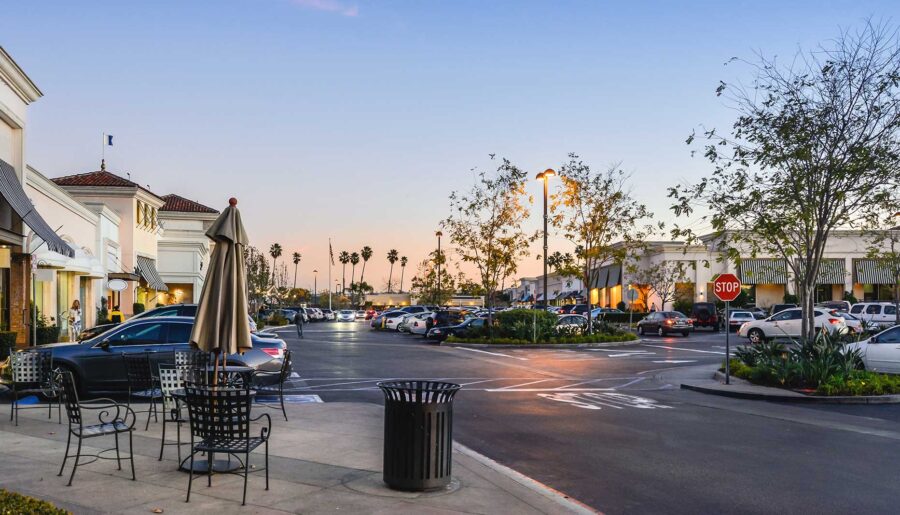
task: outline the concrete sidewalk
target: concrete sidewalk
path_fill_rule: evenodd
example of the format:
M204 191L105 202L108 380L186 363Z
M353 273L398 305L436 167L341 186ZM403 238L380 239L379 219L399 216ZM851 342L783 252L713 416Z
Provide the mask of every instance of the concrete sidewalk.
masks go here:
M206 476L195 476L190 504L185 503L188 475L177 470L175 446L167 446L165 460L157 462L162 424L151 423L150 431L144 431L142 422L134 433L136 480L132 482L126 462L119 472L114 461L102 460L78 468L72 487L65 486L69 476L56 477L64 453L67 425L47 420L45 410L22 411L18 428L5 419L0 424L0 459L4 465L0 487L52 502L77 514L104 513L182 513L435 513L522 514L545 513L588 513L592 511L557 492L457 444L454 455L453 482L446 491L422 493L399 492L388 489L381 481L383 407L360 403L291 404L288 408L289 423L276 410L263 410L272 416L273 428L270 443L270 491L265 490L262 447L251 455L251 466L256 466L248 485L247 506L241 507L242 477L231 475L215 475L211 489L206 486ZM86 440L92 447L83 451L89 454L112 445L112 436ZM188 427L182 427L182 438L189 437ZM65 471L71 471L71 459Z

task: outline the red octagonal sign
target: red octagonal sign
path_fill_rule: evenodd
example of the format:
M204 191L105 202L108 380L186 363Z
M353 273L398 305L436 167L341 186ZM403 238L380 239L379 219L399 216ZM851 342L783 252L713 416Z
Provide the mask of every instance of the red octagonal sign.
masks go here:
M741 293L741 282L734 274L726 273L718 276L713 282L713 289L714 293L718 299L724 302L731 302Z

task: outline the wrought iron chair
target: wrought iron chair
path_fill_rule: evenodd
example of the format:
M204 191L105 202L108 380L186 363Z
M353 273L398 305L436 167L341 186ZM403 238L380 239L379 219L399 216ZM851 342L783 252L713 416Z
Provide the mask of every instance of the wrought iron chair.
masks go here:
M255 372L254 377L263 379L277 376L277 383L265 385L260 385L257 379L255 388L259 394L265 393L276 394L279 398L281 410L286 421L288 421L285 408L284 399L284 387L285 383L290 377L292 370L291 350L285 350L281 370L278 372ZM279 407L271 405L259 403L259 399L257 396L257 404L269 408L277 409Z
M91 463L99 459L116 459L119 471L122 469L119 445L119 434L128 432L129 444L129 459L131 463L132 480L136 479L134 464L132 433L136 419L135 413L130 407L117 403L111 399L101 398L80 402L71 372L63 370L60 374L62 399L65 404L69 424L66 451L58 475L62 476L67 459L73 456L75 460L67 486L71 486L77 467ZM90 455L81 455L82 440L106 435L114 435L115 447ZM82 410L99 410L97 424L85 425ZM73 436L78 439L75 456L69 453ZM102 454L113 450L117 453L115 458ZM81 462L81 458L93 458L89 461Z
M181 463L181 456L180 449L182 444L180 436L182 423L188 422L184 415L181 402L172 395L174 391L183 387L184 383L182 379L180 370L174 365L160 364L159 369L159 378L162 395L163 413L163 417L162 438L160 448L159 462L163 459L163 453L166 445L176 445L178 458L178 462ZM176 425L176 443L167 443L165 439L166 435L166 426L173 423Z
M211 361L210 353L196 349L182 351L175 351L175 364L180 373L180 378L183 383L185 381L197 384L203 384L207 381L208 377L206 370Z
M201 388L186 386L186 394L191 432L190 474L186 502L190 500L191 489L194 473L194 456L198 453L204 452L208 454L209 463L214 463L216 453L224 453L230 456L235 456L240 462L242 472L232 472L244 476L244 484L242 505L246 505L246 498L249 469L249 454L261 445L265 445L265 464L266 490L269 490L268 457L268 442L271 429L271 417L265 413L255 418L250 418L251 400L250 389L240 388ZM264 419L268 422L260 430L259 436L250 436L250 423ZM208 486L211 486L213 470L208 473Z
M20 406L20 395L43 394L48 400L48 419L52 417L52 408L55 399L57 406L59 423L61 423L60 389L53 371L53 363L52 352L48 349L35 349L26 351L12 353L10 359L12 374L11 392L12 396L10 420L15 420L15 425L18 425L18 413L20 409L30 409L43 408L43 406Z
M148 413L145 430L148 430L151 417L158 423L158 415L157 400L162 400L162 393L159 384L159 378L153 374L150 358L150 353L123 354L128 382L128 399L127 404L130 408L133 397L149 399L150 405L146 412L142 410L135 413Z

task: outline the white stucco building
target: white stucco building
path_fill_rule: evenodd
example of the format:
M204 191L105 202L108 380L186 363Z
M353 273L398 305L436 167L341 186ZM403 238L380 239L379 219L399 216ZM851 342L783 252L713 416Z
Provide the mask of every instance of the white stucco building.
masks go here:
M158 242L159 272L162 279L168 286L168 292L159 294L161 303L198 302L208 265L212 241L207 237L206 232L218 215L218 211L195 201L173 194L161 197L165 202L159 211L159 219L164 231Z

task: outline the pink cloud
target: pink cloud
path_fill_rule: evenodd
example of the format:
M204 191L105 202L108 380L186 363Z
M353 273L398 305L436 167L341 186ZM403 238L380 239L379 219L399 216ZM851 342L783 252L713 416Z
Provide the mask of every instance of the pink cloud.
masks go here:
M308 9L339 14L343 16L354 17L360 13L357 5L347 5L336 0L292 0L292 4Z

